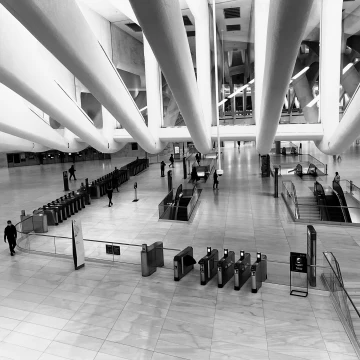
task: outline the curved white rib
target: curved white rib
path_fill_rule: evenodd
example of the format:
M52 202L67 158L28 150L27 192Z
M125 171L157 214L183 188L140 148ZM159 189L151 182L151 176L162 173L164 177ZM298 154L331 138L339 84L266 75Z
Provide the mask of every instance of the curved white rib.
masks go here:
M50 149L44 146L21 138L10 134L5 133L0 131L0 152L7 152L5 153L14 152L44 152L50 150Z
M108 143L101 135L94 126L89 118L76 103L56 81L44 62L40 53L36 52L36 49L39 44L36 40L7 10L0 6L0 81L14 91L46 113L80 137L84 141L98 150L104 152L108 152Z
M302 39L313 2L313 0L290 1L288 0L277 0L272 2L269 11L269 17L267 26L266 51L263 75L263 84L259 84L257 74L255 74L256 89L262 85L261 104L260 114L256 112L256 116L260 115L258 126L258 133L256 145L257 149L260 154L267 154L270 150L273 143L281 114L284 100ZM257 110L257 105L260 100L256 91L256 98L255 105Z
M55 2L44 0L2 0L4 6L50 51L72 72L128 131L146 152L155 153L162 150L158 139L154 139L146 125L143 118L116 69L96 38L78 6L75 0L63 0ZM116 151L121 147L114 141L109 145L110 151Z
M42 145L62 151L79 151L76 149L71 149L63 137L47 123L29 108L25 104L23 100L15 93L0 83L0 97L2 101L0 116L0 131L2 131Z
M169 85L177 102L197 149L203 153L207 153L212 148L210 134L210 122L205 120L195 76L189 47L183 23L181 11L178 0L162 0L152 1L130 0L131 5L147 39L159 63Z

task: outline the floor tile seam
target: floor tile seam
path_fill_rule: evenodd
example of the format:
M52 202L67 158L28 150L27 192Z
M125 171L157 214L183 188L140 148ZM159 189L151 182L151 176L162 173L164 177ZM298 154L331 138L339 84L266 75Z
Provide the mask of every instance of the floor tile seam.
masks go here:
M319 319L315 317L315 319L318 325L321 335L322 338L326 348L326 350L330 359L331 359L329 352L326 345L325 339L324 339L322 331L318 321ZM342 329L345 332L348 337L348 335L338 315L338 321L341 323ZM337 313L336 309L334 304L332 302L334 312ZM351 344L351 345L353 349L353 345L349 337L348 338ZM355 348L354 351L355 353Z
M75 347L82 349L89 350L95 352L99 352L99 351L103 345L106 340L107 339L102 339L91 336L81 334L72 332L72 331L65 330L61 329L59 333L52 341L52 342L56 342L70 346ZM102 341L101 345L99 348L99 350L95 350L83 347L82 346L69 344L65 342L58 340L57 338L61 331L62 332L64 331L69 332L75 335L80 335L84 337L88 337L89 339L94 338L97 340L98 340ZM50 343L49 347L51 345Z
M13 330L12 329L11 333L6 336L2 341L3 342L5 342L4 340L13 333L15 333L23 335L27 335L38 338L44 340L48 340L50 342L47 346L45 350L39 350L25 346L22 344L14 344L10 342L8 342L6 343L14 345L27 349L34 350L40 352L45 353L46 349L50 346L53 341L54 340L45 339L35 335L32 335L24 333L17 332Z
M177 334L184 335L188 335L192 337L193 338L199 338L207 340L209 340L210 344L210 348L211 346L211 339L207 337L204 337L200 335L197 335L189 334L189 332L183 331L177 331L170 329L162 329L159 334L159 338L161 335L163 330L170 332L175 335ZM189 345L186 346L188 346L197 349L208 350L203 348ZM178 343L172 342L168 340L161 340L159 341L164 341L179 345Z
M168 318L167 316L169 312L169 310L168 310L165 317L163 322L162 323L160 327L161 328L160 331L159 335L162 331L164 327L165 322ZM178 286L176 283L175 289L172 295L171 302L169 307L169 309L171 305L172 305L176 291L176 288L178 288ZM160 337L160 334L159 337L157 338L154 350L155 353L159 340Z

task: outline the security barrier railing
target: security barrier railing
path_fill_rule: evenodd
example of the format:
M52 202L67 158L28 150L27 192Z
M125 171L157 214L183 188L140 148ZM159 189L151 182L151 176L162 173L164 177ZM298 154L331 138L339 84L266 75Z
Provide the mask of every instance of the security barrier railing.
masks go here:
M120 263L138 265L142 264L140 255L142 244L135 244L122 242L95 240L97 239L84 239L84 244L85 260L90 261L100 261L114 263ZM73 258L73 251L72 238L63 236L55 236L42 234L28 233L22 232L24 223L18 223L16 226L18 233L17 246L20 250L28 253L49 255L69 258ZM164 268L172 269L173 261L174 256L182 250L164 247Z
M338 314L359 357L360 354L360 342L356 335L354 328L354 322L359 325L360 321L360 313L347 291L344 285L339 264L336 259L336 258L332 252L324 252L323 271L321 278L330 294ZM353 312L353 318L351 315Z

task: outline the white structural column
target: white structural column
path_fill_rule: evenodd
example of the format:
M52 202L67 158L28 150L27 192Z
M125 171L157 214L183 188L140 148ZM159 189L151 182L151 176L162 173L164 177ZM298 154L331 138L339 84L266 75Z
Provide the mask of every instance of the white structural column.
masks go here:
M0 81L8 87L36 106L73 132L84 141L98 150L103 152L107 151L107 142L101 135L93 125L87 115L80 109L76 103L56 82L51 71L44 62L40 53L35 50L39 44L36 40L7 10L0 6Z
M318 123L318 109L315 103L312 107L307 106L313 99L312 91L308 80L306 76L306 72L303 73L291 82L293 86L301 107L303 111L306 122L311 123ZM299 60L297 60L294 69L293 76L295 76L301 72L304 69Z
M40 145L31 141L23 139L19 137L6 133L0 131L0 152L4 152L6 153L23 151L24 152L42 152L50 150L50 149L42 145Z
M205 153L209 152L211 148L210 127L210 123L205 120L194 71L192 60L183 22L181 10L178 0L164 0L152 1L130 0L131 5L147 39L158 61L176 100L196 147L200 152Z
M35 113L27 107L23 99L4 85L0 84L1 111L0 114L0 130L9 134L52 148L65 152L70 151L80 151L81 144L77 143L77 148L69 148L68 144L62 136L47 123Z
M154 137L158 138L158 133L163 121L163 114L162 91L162 86L161 73L159 65L149 44L144 34L144 45L145 65L146 87L147 106L148 116L148 127L150 131Z
M341 76L341 85L343 86L343 90L347 93L350 98L353 96L360 82L360 75L353 64L350 62L346 54L343 54L342 59L343 57L342 66L343 68Z
M334 0L330 1L322 0L321 8L320 29L320 75L319 84L320 106L320 118L324 131L324 137L322 141L316 144L321 151L330 154L334 154L330 149L330 140L339 124L339 96L341 55L342 33L342 8L343 0ZM340 136L337 133L336 137Z
M266 51L266 45L267 27L269 15L270 0L255 0L254 9L255 19L255 23L254 30L255 28L254 50L256 55L255 68L255 83L251 86L252 92L252 96L253 116L257 125L260 123L260 116L262 99L262 95L264 76L265 61ZM256 91L254 90L256 85Z
M211 125L213 121L212 116L213 116L212 107L212 91L211 70L210 31L210 17L208 0L187 0L188 5L195 19L196 58L197 80L199 92L205 120Z
M262 86L261 103L261 107L259 119L257 123L258 130L257 143L257 149L260 154L267 154L270 150L275 137L285 97L294 67L297 56L313 2L313 0L290 1L288 0L276 0L270 2L269 15L267 26L266 47L264 70L263 74L264 78ZM257 106L258 98L258 84L256 84L256 97L255 106ZM256 72L254 81L258 81ZM255 40L258 38L255 33Z
M161 70L154 54L144 34L143 38L145 65L146 87L147 112L148 116L148 126L150 133L155 137L153 138L158 139L158 135L159 129L164 121L163 116L163 105L162 100L163 100L161 76ZM132 8L128 0L111 0L112 4L117 8L136 24L138 24L138 21ZM163 149L166 145L166 143L159 145Z
M63 0L56 2L45 0L19 0L15 2L10 0L1 0L5 7L50 51L70 70L126 129L146 152L155 153L161 150L158 139L154 139L146 125L134 101L113 64L99 43L82 13L75 0ZM109 151L116 151L123 146L114 142L108 144Z

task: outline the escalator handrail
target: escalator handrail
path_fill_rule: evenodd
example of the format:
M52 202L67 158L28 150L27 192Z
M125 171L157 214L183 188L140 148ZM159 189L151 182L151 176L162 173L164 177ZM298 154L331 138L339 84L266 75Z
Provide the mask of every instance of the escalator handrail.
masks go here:
M333 191L337 198L339 202L343 216L345 222L348 222L347 216L346 216L343 203L341 199L341 197L337 191L334 188Z
M342 208L342 211L345 215L345 222L351 222L351 219L350 214L348 210L347 204L343 190L340 184L337 182L333 180L332 186L333 184L333 190L337 192L339 199L341 200L340 205L343 206ZM343 207L345 208L344 210Z
M314 186L314 192L316 197L323 201L323 205L325 205L325 213L326 219L330 220L330 216L329 215L327 202L324 189L322 185L317 181L315 181ZM319 206L319 203L318 204Z

